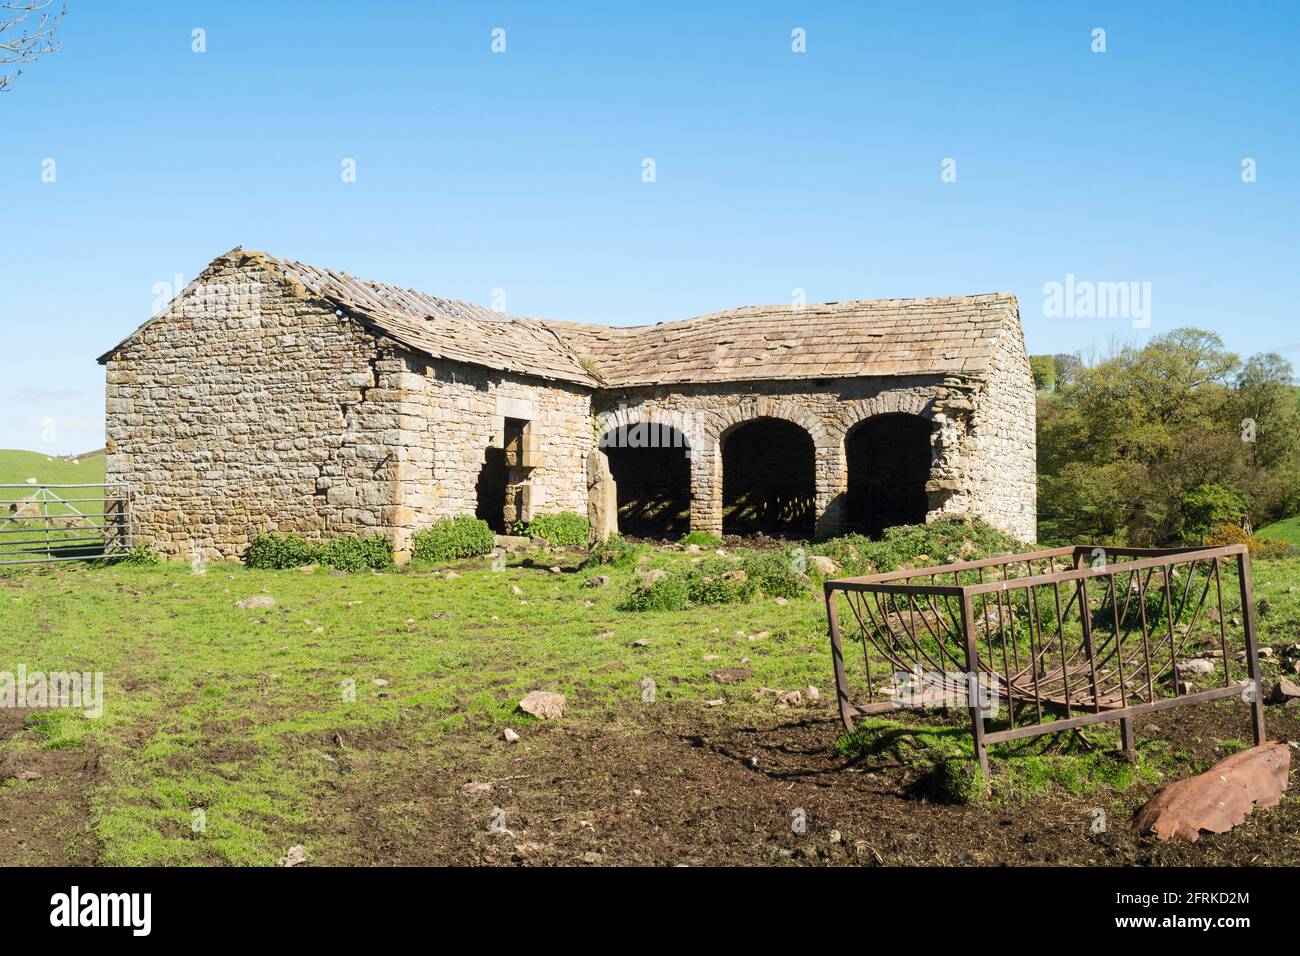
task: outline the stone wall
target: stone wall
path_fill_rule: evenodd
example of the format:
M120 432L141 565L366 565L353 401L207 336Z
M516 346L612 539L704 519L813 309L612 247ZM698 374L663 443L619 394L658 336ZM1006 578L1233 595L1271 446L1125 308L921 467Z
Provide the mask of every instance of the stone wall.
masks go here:
M1033 540L1034 469L1033 390L1022 343L1018 354L1010 337L995 361L990 383L953 376L918 376L628 388L599 393L594 400L601 431L650 422L682 431L690 445L692 479L691 528L720 534L722 526L721 444L731 429L760 416L783 418L803 427L813 439L818 536L834 535L844 531L848 468L845 450L846 436L855 425L877 415L900 413L919 416L930 422L932 450L927 521L948 515L976 515L1022 539ZM1005 407L984 410L986 402L1006 402Z
M295 531L316 539L349 532L391 534L394 469L389 444L397 424L390 411L370 395L379 383L375 341L355 323L337 316L300 286L249 255L218 260L162 313L125 342L106 363L107 479L131 482L134 536L165 554L189 557L200 548L208 558L239 555L256 533L268 530Z
M991 361L984 393L972 412L972 430L976 441L970 456L977 466L972 476L977 492L974 496L975 505L990 523L1021 540L1029 542L1036 540L1036 396L1027 352L1020 327L1016 325L1003 331Z
M393 439L399 444L399 526L410 531L419 530L438 518L476 513L476 484L489 447L502 447L504 418L527 419L530 439L542 455L542 463L528 472L511 471L517 477L526 477L526 506L521 521L538 514L566 511L587 514L585 458L594 441L588 390L579 386L517 377L472 365L432 360L407 353L392 380L401 434ZM394 541L399 551L406 549L408 534L400 533Z

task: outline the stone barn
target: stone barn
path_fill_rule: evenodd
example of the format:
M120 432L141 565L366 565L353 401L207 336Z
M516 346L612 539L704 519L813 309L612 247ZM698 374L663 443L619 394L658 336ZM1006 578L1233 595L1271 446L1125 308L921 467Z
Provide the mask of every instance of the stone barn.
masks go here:
M1015 298L1009 294L749 307L645 327L620 328L523 318L237 248L215 260L165 308L106 354L107 478L131 484L135 536L167 554L237 555L263 530L293 531L317 540L344 533L383 534L402 559L415 532L440 518L476 513L500 532L539 513L588 510L588 472L607 463L615 481L619 523L624 534L673 538L687 531L823 537L957 515L974 515L1027 542L1035 537L1035 395Z

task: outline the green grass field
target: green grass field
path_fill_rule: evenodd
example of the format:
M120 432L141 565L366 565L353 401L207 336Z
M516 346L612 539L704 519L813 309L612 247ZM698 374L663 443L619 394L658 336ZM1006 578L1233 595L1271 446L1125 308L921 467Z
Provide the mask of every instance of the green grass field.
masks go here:
M75 782L86 811L52 810L36 824L45 840L27 838L0 863L48 862L50 844L92 846L92 862L107 864L272 864L290 846L304 843L313 860L347 862L359 851L338 822L349 786L377 794L402 774L426 781L419 790L460 793L466 749L497 746L502 763L523 750L500 749L503 728L560 733L515 710L520 697L534 689L562 691L570 701L562 726L596 727L602 741L645 733L639 722L660 709L714 720L741 731L773 719L773 699L755 692L816 686L831 695L823 604L815 588L783 603L764 597L747 604L640 613L616 610L635 580L633 567L578 570L580 551L515 554L506 570L492 571L485 557L457 563L457 578L431 569L348 575L319 570L254 571L223 562L195 575L188 564L0 570L0 668L104 671L105 714L95 720L65 709L42 712L0 746L0 765L93 766ZM1261 624L1263 644L1294 642L1300 620L1300 560L1257 562L1255 593L1269 603ZM8 778L0 788L0 817L62 798L57 773L36 781ZM382 802L374 811L394 830L426 803L418 792L407 801ZM709 679L713 668L750 667L753 676L725 687ZM660 549L650 566L671 569L696 559L681 549ZM262 594L275 598L272 607L242 611L235 602ZM829 755L837 736L830 722L816 735ZM657 699L645 703L645 679L654 680ZM1078 778L1037 770L1045 781ZM598 573L613 577L609 585L592 586ZM196 810L203 813L204 831L193 830ZM521 773L502 764L502 779Z
M104 482L104 458L101 453L79 459L79 464L74 464L70 460L37 452L14 450L0 450L0 484L24 484L31 478L36 478L38 482L48 484L92 484Z
M1261 537L1286 541L1300 546L1300 516L1296 516L1273 523L1258 530L1257 534Z

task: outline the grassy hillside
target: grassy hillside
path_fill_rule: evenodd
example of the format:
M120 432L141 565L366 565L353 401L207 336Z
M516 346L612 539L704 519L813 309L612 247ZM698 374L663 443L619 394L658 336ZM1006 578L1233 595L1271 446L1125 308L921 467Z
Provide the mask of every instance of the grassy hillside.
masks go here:
M23 484L30 478L36 478L40 483L61 484L98 483L104 481L104 457L102 453L81 458L79 464L74 464L69 460L36 452L13 450L0 450L0 484Z
M1266 526L1258 530L1257 534L1262 537L1287 541L1300 546L1300 516L1295 516Z

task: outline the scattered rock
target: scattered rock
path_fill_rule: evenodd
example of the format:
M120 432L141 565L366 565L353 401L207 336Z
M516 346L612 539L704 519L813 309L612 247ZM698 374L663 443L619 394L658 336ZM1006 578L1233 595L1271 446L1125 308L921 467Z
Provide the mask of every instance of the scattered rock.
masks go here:
M836 829L832 829L829 834L829 839L832 844L839 844L842 840L842 834Z
M562 574L562 569L558 566L551 566L548 571L552 574Z
M1267 743L1230 755L1203 774L1174 782L1161 790L1135 816L1132 829L1139 833L1152 832L1162 841L1175 837L1191 842L1198 841L1201 829L1223 834L1237 825L1257 806L1266 808L1277 805L1286 786L1290 760L1290 749L1282 743Z
M296 845L289 848L285 856L278 859L279 865L283 867L292 867L305 863L309 858L307 853L302 845Z
M650 646L650 641L647 639L639 639L633 642L635 646L640 647L646 647Z
M314 564L308 564L299 567L297 570L301 573L306 574L312 574L318 569L318 565Z
M752 669L741 667L732 667L716 669L708 672L708 676L718 683L723 684L733 684L742 682L752 677L753 673Z
M706 701L704 706L711 707L717 707L724 706L725 700L720 698Z
M809 685L804 689L803 694L806 699L809 703L816 703L820 701L821 697L819 689L815 686Z
M459 578L460 574L454 570L449 570L445 573L444 578L446 580L455 580Z
M470 781L462 786L462 793L466 795L474 795L491 792L492 787L491 783L483 782Z
M588 579L585 583L585 587L598 588L608 587L611 580L609 575L598 575Z
M514 744L520 741L521 739L520 735L511 728L508 727L503 730L503 738L507 744Z
M801 692L797 690L793 690L780 695L777 702L779 706L796 707L802 705L803 701Z
M669 576L667 572L661 569L650 569L642 570L638 569L637 573L639 577L641 586L645 587L649 587L657 582L666 578Z
M784 606L788 604L788 600L783 597L778 597L774 599L774 603L778 606Z
M564 712L567 703L565 695L557 692L533 691L524 697L518 704L519 709L540 719L551 719L560 717Z
M1203 658L1195 658L1178 662L1177 668L1180 673L1189 674L1198 674L1203 675L1213 673L1216 667L1215 663L1211 660Z
M1268 700L1272 704L1286 705L1293 701L1300 700L1300 685L1284 677L1273 684Z
M523 593L521 588L516 585L511 585L509 589L509 593L513 595L519 595Z
M22 781L33 781L42 779L42 774L38 772L29 770L25 770L15 774L15 778Z
M743 569L737 569L726 572L722 575L722 580L738 586L745 585L748 581L748 577L747 572Z
M275 605L276 601L275 598L269 595L256 595L237 602L235 607L246 610L267 608Z
M374 685L380 687L384 687L388 686L388 680L381 678L376 678L372 680Z

